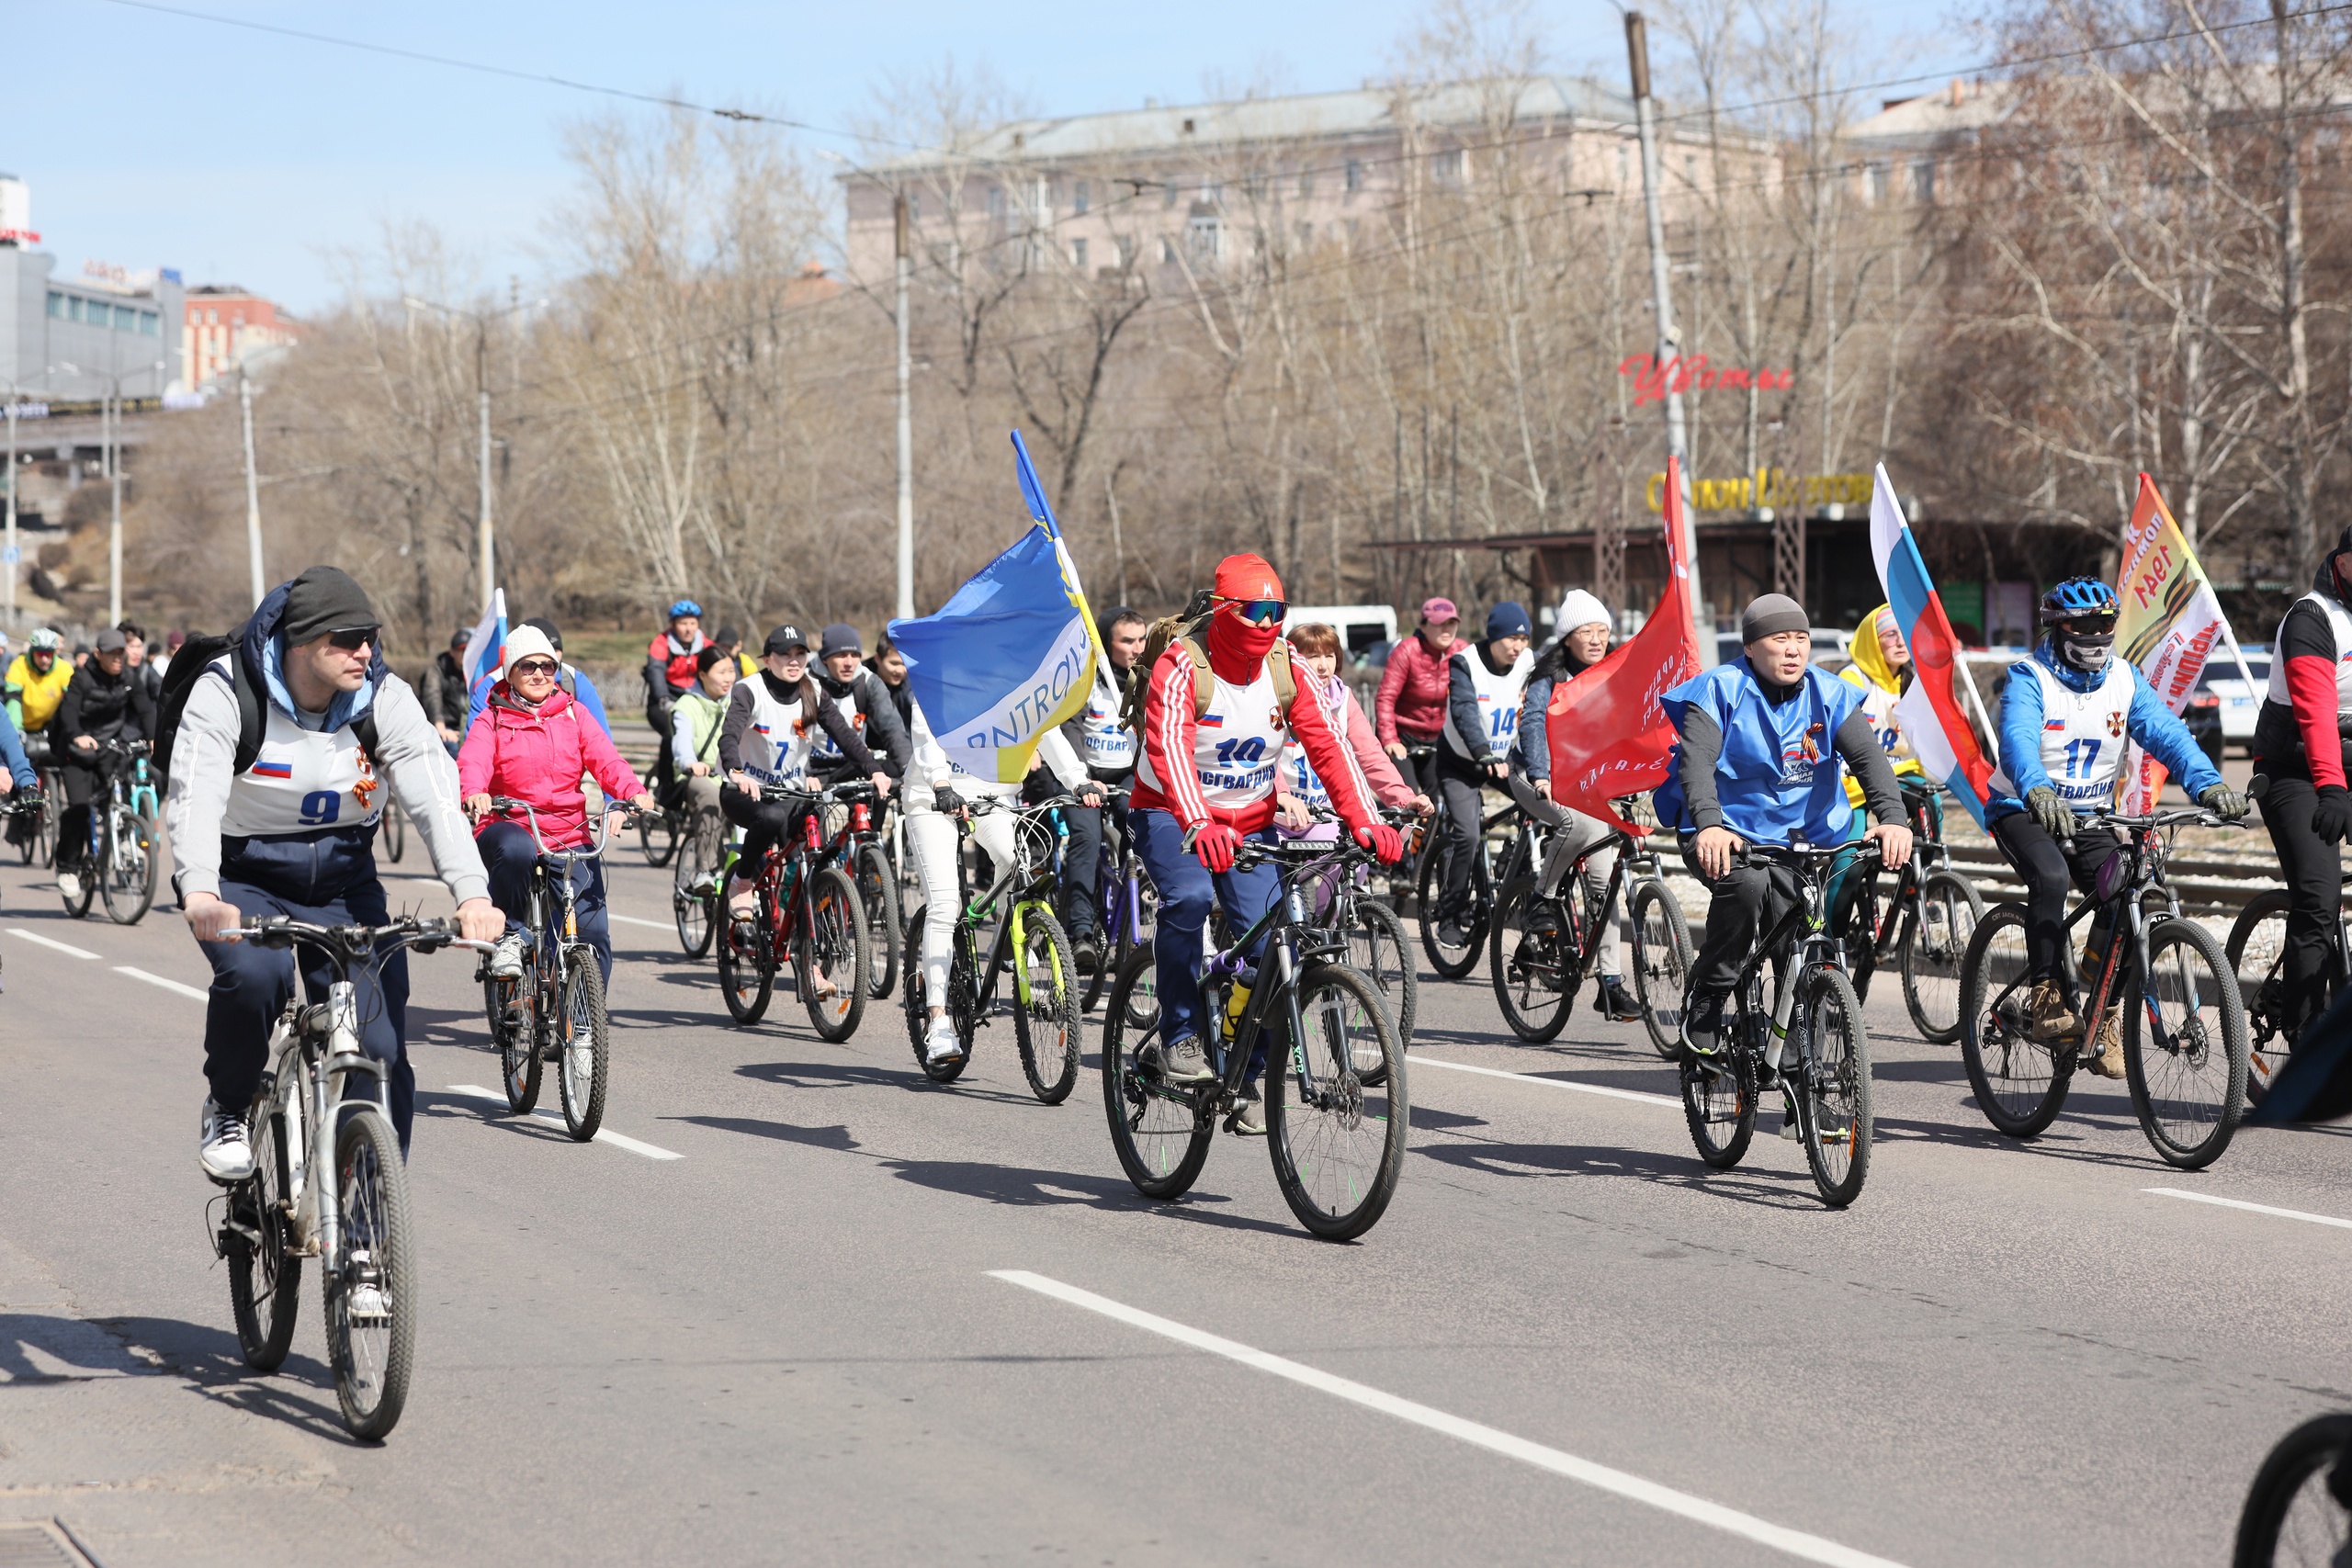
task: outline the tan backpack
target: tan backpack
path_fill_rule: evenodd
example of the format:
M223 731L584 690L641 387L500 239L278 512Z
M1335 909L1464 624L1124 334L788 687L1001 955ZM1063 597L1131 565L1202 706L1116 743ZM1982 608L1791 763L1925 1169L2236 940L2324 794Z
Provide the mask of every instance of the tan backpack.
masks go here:
M1183 614L1153 621L1136 667L1141 675L1129 684L1122 703L1120 723L1139 735L1149 675L1170 645L1182 642L1193 662L1193 703L1195 720L1206 715L1214 695L1216 681L1202 636L1214 604L1213 595L1205 589L1195 593ZM1297 689L1287 641L1278 637L1267 660L1280 710L1287 716L1295 699Z

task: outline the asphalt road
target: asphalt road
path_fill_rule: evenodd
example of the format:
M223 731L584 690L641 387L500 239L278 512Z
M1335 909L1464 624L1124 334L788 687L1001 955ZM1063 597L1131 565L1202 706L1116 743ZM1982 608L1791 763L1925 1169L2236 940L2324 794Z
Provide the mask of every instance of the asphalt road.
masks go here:
M2341 1130L2245 1133L2217 1169L2184 1177L2154 1159L2119 1086L2080 1079L2064 1117L2031 1146L1997 1138L1973 1107L1956 1053L1912 1039L1892 981L1873 990L1880 1143L1867 1193L1845 1213L1816 1202L1798 1147L1762 1132L1743 1169L1710 1174L1692 1156L1666 1068L1632 1028L1577 1019L1553 1047L1510 1043L1484 986L1429 984L1411 1079L1412 1147L1394 1207L1358 1245L1315 1242L1292 1221L1261 1145L1221 1138L1195 1193L1173 1208L1141 1201L1122 1178L1104 1130L1094 1057L1065 1106L1035 1103L1002 1022L954 1089L922 1080L895 1007L874 1009L852 1043L820 1043L788 992L757 1030L728 1023L708 966L684 961L667 927L666 881L629 855L616 872L616 1064L606 1126L674 1159L565 1137L456 1087L495 1084L468 955L417 960L412 1042L422 1095L412 1168L425 1303L409 1413L385 1445L354 1445L337 1423L311 1280L292 1359L269 1378L241 1366L194 1156L204 961L171 911L130 929L66 920L29 870L0 867L0 1517L61 1517L107 1567L332 1561L584 1563L1001 1562L2200 1563L2222 1562L2242 1493L2267 1446L2304 1415L2352 1402L2346 1348L2352 1149ZM2332 1225L2160 1194L2160 1187L2332 1217ZM394 903L446 911L436 883L410 880Z

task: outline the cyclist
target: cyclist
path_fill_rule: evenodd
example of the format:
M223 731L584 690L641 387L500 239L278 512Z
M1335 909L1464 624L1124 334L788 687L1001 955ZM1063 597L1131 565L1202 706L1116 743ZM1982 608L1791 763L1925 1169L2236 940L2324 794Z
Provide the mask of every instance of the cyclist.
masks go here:
M1376 819L1372 787L1310 688L1303 702L1284 648L1275 648L1287 609L1278 575L1261 557L1229 556L1217 568L1205 632L1172 641L1147 674L1139 761L1130 818L1138 853L1159 896L1155 956L1162 1032L1160 1072L1170 1083L1201 1082L1214 1077L1200 1035L1200 970L1204 931L1212 903L1220 904L1237 933L1257 920L1278 894L1281 880L1271 864L1238 870L1235 856L1244 839L1269 840L1281 750L1295 733L1343 823L1386 864L1400 859L1403 843L1396 830ZM1250 1066L1238 1129L1263 1132L1263 1111L1255 1088L1261 1064Z
M490 942L503 924L488 899L486 876L458 805L456 770L408 685L390 672L381 654L379 622L359 584L335 568L313 567L269 593L225 651L187 687L172 749L166 815L180 902L213 970L204 1040L209 1092L201 1121L199 1161L208 1177L227 1184L250 1179L254 1166L243 1119L265 1068L267 1033L296 983L298 953L243 945L232 934L243 916L286 915L311 923L384 923L390 913L371 848L387 778L453 897L465 939ZM396 1129L407 1149L415 1087L403 1040L408 982L404 951L355 975L362 1049L390 1067L389 1100ZM331 970L306 953L299 970L311 998L322 1000ZM371 1094L370 1080L353 1075L351 1094Z
M676 701L694 686L698 673L695 656L710 641L700 633L701 605L690 599L677 600L668 609L668 629L651 639L644 670L647 705L646 720L660 740L653 773L657 791L666 796L673 790L676 776L669 741L672 714Z
M61 656L62 637L56 628L38 627L28 637L27 649L9 664L5 676L7 715L26 741L28 754L38 765L50 761L47 728L74 672L74 666Z
M161 673L148 660L149 644L144 628L126 617L116 627L125 637L125 667L132 678L144 687L151 704L160 697Z
M686 801L695 809L718 807L720 789L718 747L719 732L738 675L737 662L720 646L707 647L696 655L698 674L695 687L677 702L671 740L673 757L681 760Z
M2102 807L2110 800L2127 739L2143 747L2176 775L2191 800L2231 820L2246 814L2246 796L2228 788L2180 719L2156 695L2135 664L2112 657L2119 602L2112 587L2094 578L2078 577L2062 581L2041 599L2039 618L2046 632L2030 657L2012 666L2004 692L1999 733L2000 766L1993 776L1987 827L2028 887L2028 979L2037 982L2028 1000L2028 1026L2032 1039L2046 1043L2081 1034L2077 988L2064 929L2069 877L2086 892L2121 841L2111 828L2078 825L2073 807ZM2103 1077L2124 1077L2119 1011L2111 1010L2085 1066ZM2097 923L2086 936L2083 969L2095 976L2111 933Z
M837 622L822 631L816 676L820 688L865 741L869 751L879 753L885 772L901 778L911 758L911 741L880 678L865 669L859 632L854 626ZM851 763L828 736L820 735L811 749L810 770L823 784L832 784L849 771Z
M867 661L866 668L879 678L902 724L911 737L913 729L913 702L911 689L907 683L908 669L902 653L886 632L877 638L877 652Z
M550 850L571 850L592 841L582 776L594 776L608 801L625 800L643 810L654 802L584 703L562 688L560 652L538 625L526 621L507 637L505 668L471 726L457 760L464 808L477 825L475 837L489 880L492 900L508 919L492 956L491 972L501 978L519 978L524 968L531 878L539 851L529 820L504 818L485 822L494 795L523 801L536 811L539 837ZM575 863L577 932L595 949L605 981L609 985L612 960L602 862Z
M462 740L471 710L464 652L470 641L471 628L458 627L447 646L422 673L415 690L429 720L453 757Z
M809 676L809 645L797 627L786 624L772 629L765 640L762 672L733 686L720 732L718 752L726 776L719 800L722 815L746 831L728 892L730 914L739 919L757 913L758 878L768 850L800 830L800 818L815 803L763 801L760 786L775 784L807 785L815 732L820 728L881 794L888 795L891 779L862 742L855 728Z
M2251 793L2262 802L2262 818L2277 852L2290 899L2280 968L2293 1038L2301 1024L2324 1009L2342 888L2340 843L2352 832L2352 797L2346 791L2347 761L2352 761L2352 527L2347 527L2316 572L2312 592L2292 603L2278 626L2267 685L2252 748L2256 761Z
M1132 784L1136 752L1135 735L1121 723L1121 711L1148 636L1148 626L1138 613L1122 604L1102 616L1098 625L1102 654L1096 661L1095 678L1083 710L1063 727L1063 735L1083 761L1086 777L1095 784L1121 789ZM1119 833L1127 831L1127 805L1114 799L1103 805L1082 805L1065 808L1064 818L1069 837L1063 862L1064 920L1072 942L1075 964L1081 973L1093 974L1102 963L1100 870L1105 811Z
M737 666L739 679L759 672L759 663L742 650L742 636L731 624L721 626L712 640Z
M585 671L562 660L563 644L561 633L553 621L546 616L532 616L519 623L519 627L536 630L546 639L559 660L558 684L608 737L611 733L611 724L599 691ZM485 708L490 697L491 686L487 682L471 700L466 719L469 728ZM506 662L511 665L514 658L511 645L505 650Z
M1751 844L1787 846L1795 835L1822 847L1848 841L1852 816L1831 750L1860 779L1873 824L1865 833L1887 864L1901 865L1911 853L1911 838L1890 764L1861 709L1861 693L1810 663L1810 618L1795 600L1772 592L1751 601L1740 618L1745 657L1716 667L1665 693L1661 706L1679 735L1667 780L1653 795L1659 821L1674 826L1685 861L1713 897L1684 1010L1683 1043L1695 1055L1714 1056L1726 998L1759 931L1769 930L1798 897L1792 873L1781 865L1734 863L1736 853ZM1792 1114L1782 1135L1797 1136Z
M1534 662L1525 682L1506 784L1520 808L1552 832L1538 884L1538 895L1546 901L1555 897L1570 866L1616 830L1611 823L1556 804L1553 793L1547 712L1555 690L1600 662L1609 651L1613 618L1600 598L1585 590L1574 590L1565 596L1555 620L1559 636ZM1619 921L1613 916L1599 936L1600 1001L1608 1019L1620 1021L1641 1018L1643 1010L1623 984ZM1611 847L1585 856L1584 877L1592 901L1605 897L1618 852Z
M1375 731L1392 757L1405 761L1412 746L1436 746L1445 724L1451 677L1450 657L1455 649L1460 624L1459 611L1451 600L1439 596L1424 601L1417 631L1391 647L1374 702ZM1435 799L1440 795L1433 757L1417 764L1417 782L1423 793Z
M1369 721L1345 682L1339 678L1340 645L1338 630L1327 623L1303 622L1292 626L1287 634L1294 671L1303 669L1316 676L1316 688L1333 729L1343 736L1381 805L1428 815L1434 809L1431 802L1414 788L1378 743ZM1329 807L1329 795L1295 732L1284 744L1277 782L1277 822L1284 838L1337 839L1336 824L1311 825L1314 809Z
M139 740L154 735L156 709L145 688L127 664L127 637L111 626L98 633L91 660L74 673L53 719L67 805L60 818L57 861L57 889L69 900L80 898L93 799L104 790L114 762L99 751L101 740Z
M1450 659L1447 712L1434 769L1443 809L1441 827L1452 850L1438 908L1441 943L1453 949L1468 941L1464 915L1481 817L1483 784L1508 781L1523 691L1534 661L1529 649L1532 630L1523 605L1507 600L1488 611L1484 641L1472 646L1454 645Z

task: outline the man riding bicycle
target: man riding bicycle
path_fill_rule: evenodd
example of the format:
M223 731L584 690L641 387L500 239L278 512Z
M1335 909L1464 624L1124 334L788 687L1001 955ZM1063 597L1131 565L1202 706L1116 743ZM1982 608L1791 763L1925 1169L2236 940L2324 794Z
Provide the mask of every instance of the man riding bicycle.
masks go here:
M1160 1071L1164 1081L1188 1085L1215 1077L1201 1039L1200 976L1204 932L1212 903L1220 904L1236 932L1255 922L1279 894L1280 876L1271 864L1238 869L1236 855L1245 839L1272 843L1276 775L1285 741L1295 734L1343 823L1386 864L1402 857L1397 831L1378 820L1372 788L1310 686L1291 675L1286 646L1277 647L1287 608L1279 578L1261 557L1246 553L1227 558L1218 567L1204 634L1173 640L1146 676L1139 763L1130 818L1136 848L1159 897L1155 950L1157 995L1161 1011ZM1252 1063L1238 1127L1261 1134L1265 1125Z
M1138 674L1135 667L1148 640L1148 624L1134 610L1119 605L1102 618L1099 627L1104 657L1097 660L1094 681L1081 713L1062 727L1062 732L1083 761L1087 777L1097 785L1124 789L1133 783L1136 738L1120 720L1127 692ZM1102 964L1100 864L1107 814L1121 833L1127 829L1127 806L1113 799L1099 806L1081 805L1067 808L1064 817L1069 837L1063 863L1064 923L1071 941L1075 964L1081 973L1093 974Z
M2075 1038L2082 1033L2076 978L2064 928L2069 880L2086 892L2094 886L2099 869L2122 845L2111 828L2078 824L2074 808L2098 809L2109 804L2128 740L2139 744L2172 772L2192 801L2231 820L2244 818L2246 796L2229 789L2183 723L2155 694L2135 664L2112 657L2118 599L2111 586L2080 576L2059 583L2042 599L2039 617L2046 632L2030 658L2012 666L2004 693L1999 734L2000 761L1987 811L1989 830L2027 885L2028 978L2036 982L2028 1004L2027 1028L2039 1043ZM2119 1013L2111 1010L2084 1066L2109 1079L2125 1077ZM2103 962L2109 931L2096 922L2087 936L2082 967L2094 976Z
M1861 837L1875 843L1884 864L1900 866L1910 857L1912 839L1890 764L1862 708L1860 692L1811 664L1810 618L1794 600L1774 592L1751 601L1741 616L1744 658L1718 666L1666 693L1660 705L1679 738L1670 756L1668 777L1653 795L1659 821L1674 827L1686 863L1713 897L1684 1007L1683 1043L1695 1056L1715 1056L1725 1002L1759 931L1770 930L1799 898L1792 873L1784 865L1735 860L1749 845L1785 847L1797 838L1822 849L1848 841L1853 815L1831 750L1860 780L1874 824ZM1783 1135L1796 1136L1793 1116Z
M821 632L816 675L820 687L895 778L902 778L912 755L912 742L880 677L865 668L860 635L853 625L835 623ZM810 756L810 773L822 784L830 785L849 773L853 764L828 735L815 736Z
M410 687L388 670L380 648L380 623L358 584L336 568L313 567L269 593L227 650L194 674L172 739L166 817L176 868L174 880L187 919L213 969L204 1035L209 1093L201 1117L199 1159L206 1175L224 1184L250 1179L254 1164L244 1120L265 1068L268 1032L300 975L311 999L322 999L333 971L314 954L245 945L233 935L241 919L279 914L314 924L383 924L390 917L372 851L387 779L456 901L463 937L487 942L503 927L458 803L456 768ZM407 1149L415 1087L404 1043L407 974L404 950L355 974L363 1051L389 1066L388 1099L403 1150ZM352 1093L366 1094L368 1085L355 1074Z
M646 688L646 720L658 739L658 753L652 775L657 791L666 798L673 795L677 776L670 742L671 720L675 703L694 686L697 675L696 656L709 641L700 631L701 605L690 599L680 599L668 607L668 629L651 639L644 670Z
M5 677L7 714L26 741L28 752L38 766L51 762L46 732L75 670L71 661L61 657L62 637L53 627L37 627L28 637L27 650L9 663Z
M127 636L117 628L107 628L98 633L92 659L74 673L54 717L55 758L62 769L67 806L60 818L57 861L57 889L69 902L80 898L91 829L91 803L107 786L114 762L100 748L103 741L149 739L155 732L156 712L143 683L127 664Z

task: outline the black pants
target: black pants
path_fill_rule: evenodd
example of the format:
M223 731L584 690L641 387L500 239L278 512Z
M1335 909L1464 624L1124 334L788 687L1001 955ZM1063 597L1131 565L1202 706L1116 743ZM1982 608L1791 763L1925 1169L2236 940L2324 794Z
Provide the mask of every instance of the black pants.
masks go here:
M2290 900L2286 924L2281 978L2289 1017L2295 1031L2326 1007L2342 884L2342 846L2321 840L2311 825L2317 790L2308 776L2277 776L2263 772L2256 775L2252 791L2260 803L2262 818L2277 852Z
M59 759L67 804L61 817L56 864L60 870L77 870L87 857L91 823L91 802L106 794L113 759L103 754L84 752L69 745L62 750Z
M1105 815L1111 818L1107 829L1123 839L1128 830L1128 807L1123 799L1100 807L1065 807L1063 814L1068 835L1063 862L1064 923L1073 942L1102 930L1101 865L1106 833ZM1130 785L1134 773L1129 770L1114 773L1089 773L1093 781L1114 787Z
M1992 834L2011 865L2018 871L2027 886L2027 943L2030 980L2057 979L2071 1007L2079 1000L2075 967L2071 962L2065 930L2066 902L2070 884L2086 894L2092 891L2100 867L2122 847L2116 832L2101 827L2079 827L2070 847L2058 841L2027 814L2019 812L1995 819ZM2095 917L2088 941L2090 952L2104 953L2109 930L2102 917Z
M1709 912L1691 974L1690 989L1722 995L1730 992L1758 935L1774 926L1801 899L1794 869L1773 863L1734 865L1723 878L1709 878L1700 870L1694 849L1696 834L1682 834L1678 839L1687 869L1712 894Z
M765 801L754 794L748 794L729 783L720 788L720 809L729 821L746 830L738 863L738 874L749 881L757 877L768 850L781 844L788 850L801 833L801 820L818 808L818 803L810 800Z
M1466 895L1477 850L1484 803L1482 790L1488 776L1482 768L1458 756L1441 739L1434 756L1421 761L1412 770L1422 793L1442 805L1442 831L1449 856L1442 895L1445 908L1459 908Z

